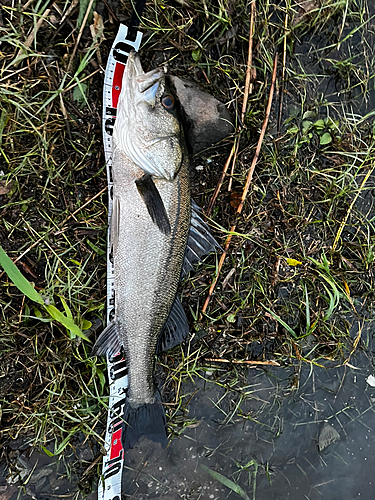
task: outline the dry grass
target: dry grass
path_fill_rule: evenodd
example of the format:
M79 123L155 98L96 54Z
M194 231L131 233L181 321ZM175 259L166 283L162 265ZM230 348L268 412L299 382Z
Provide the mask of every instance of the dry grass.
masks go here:
M330 2L307 13L288 1L283 8L268 0L257 1L253 49L253 86L242 126L240 119L247 66L250 8L248 2L228 1L148 4L144 12L142 58L150 66L167 63L172 73L194 80L225 103L237 118L239 148L230 187L226 176L210 221L216 236L223 243L233 222L238 224L214 294L205 315L200 312L217 269L215 258L211 257L180 287L185 308L188 312L195 343L162 356L160 370L166 376L165 391L170 400L171 429L178 434L188 422L183 411L190 398L182 393L183 381L223 367L206 359L277 361L281 364L295 360L317 363L323 357L342 362L352 349L344 314L348 309L364 316L373 309L374 214L359 211L361 198L372 189L375 154L372 109L374 102L374 55L373 12L367 0ZM92 328L86 332L92 340L104 317L107 198L100 122L103 76L101 65L106 59L120 19L126 21L131 12L131 2L123 2L123 19L119 12L104 11L106 40L93 39L87 26L81 30L88 3L82 2L61 20L70 3L56 2L47 14L42 1L4 3L0 20L0 103L0 243L13 259L20 257L19 268L38 290L62 308L60 297L64 298L78 324ZM90 345L72 340L64 329L40 317L41 313L1 275L0 391L2 442L27 433L31 443L41 447L54 440L59 454L79 431L98 441L106 418L104 363L89 357ZM193 170L194 197L201 206L206 207L235 140L231 139L193 158L193 165L204 165L204 170ZM236 220L236 212L265 113L275 52L280 52L275 98L269 125L242 214ZM244 367L225 364L229 379Z

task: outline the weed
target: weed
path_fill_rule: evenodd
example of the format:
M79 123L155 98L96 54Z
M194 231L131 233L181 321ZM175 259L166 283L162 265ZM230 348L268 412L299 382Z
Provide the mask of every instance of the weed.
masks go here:
M182 282L181 295L194 335L193 342L162 357L159 366L165 377L165 391L170 396L168 408L174 435L193 423L186 410L191 396L184 392L184 383L199 377L225 391L218 405L226 423L236 418L256 418L246 408L248 385L241 361L319 362L324 357L340 362L353 350L344 313L374 308L374 210L371 198L375 152L373 119L375 43L373 32L373 7L367 0L327 1L306 13L290 2L256 1L252 86L242 128L240 120L246 70L251 5L243 0L188 2L178 6L166 1L147 3L141 25L145 39L140 54L146 66L168 65L170 73L190 78L224 102L236 117L238 153L230 184L227 174L209 222L217 238L223 243L233 221L264 118L275 51L280 53L276 96L251 187L214 294L205 315L200 313L218 265L211 256ZM45 3L22 1L14 5L5 1L0 20L1 63L0 77L0 243L39 296L56 300L52 311L73 319L91 341L104 318L107 202L100 124L103 78L101 67L117 30L116 12L105 12L105 40L93 39L85 29L75 52L76 37L85 3L74 9L54 3L44 21ZM76 338L44 312L45 302L36 305L10 284L4 273L1 278L0 376L22 379L8 394L0 391L2 442L26 434L31 443L56 454L65 454L80 431L102 445L107 393L104 361L90 358L88 345ZM193 180L194 199L205 208L234 143L232 138L194 157ZM250 462L239 470L252 475L257 468ZM130 17L132 6L127 0L123 4L125 20ZM224 366L206 359L221 359L229 362ZM229 480L234 484L243 479L238 475Z

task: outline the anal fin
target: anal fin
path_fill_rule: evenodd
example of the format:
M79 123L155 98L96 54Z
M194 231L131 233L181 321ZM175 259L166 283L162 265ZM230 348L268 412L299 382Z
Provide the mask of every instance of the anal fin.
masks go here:
M157 350L159 352L166 351L181 343L189 334L189 327L184 309L178 297L176 297L165 325L160 335Z

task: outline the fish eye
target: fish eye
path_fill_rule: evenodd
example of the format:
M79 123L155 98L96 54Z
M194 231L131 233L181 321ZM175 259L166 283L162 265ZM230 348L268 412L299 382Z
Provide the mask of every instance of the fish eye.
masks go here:
M175 100L173 96L169 94L167 94L162 96L161 101L162 104L165 109L170 110L168 111L174 110L175 104Z

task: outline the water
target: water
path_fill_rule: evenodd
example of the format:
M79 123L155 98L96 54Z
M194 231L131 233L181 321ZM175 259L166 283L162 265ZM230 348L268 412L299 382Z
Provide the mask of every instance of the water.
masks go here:
M227 498L231 490L210 476L202 465L220 473L238 484L247 494L249 498L258 500L309 499L351 500L358 497L368 500L374 499L375 431L375 389L366 382L368 375L374 374L372 340L375 324L371 321L363 326L361 336L368 348L352 355L347 364L337 367L331 361L320 367L306 362L285 368L251 369L241 375L236 389L229 398L221 399L226 389L218 390L217 384L199 379L183 389L187 392L198 391L189 404L189 416L196 419L198 423L172 442L164 454L158 448L151 452L147 442L142 450L131 450L127 461L132 470L127 472L127 490L131 498L172 498L221 500ZM235 409L231 422L223 425L224 416ZM230 498L241 498L233 491ZM247 398L237 405L245 393ZM238 416L240 412L248 419ZM246 385L242 377L246 377Z

